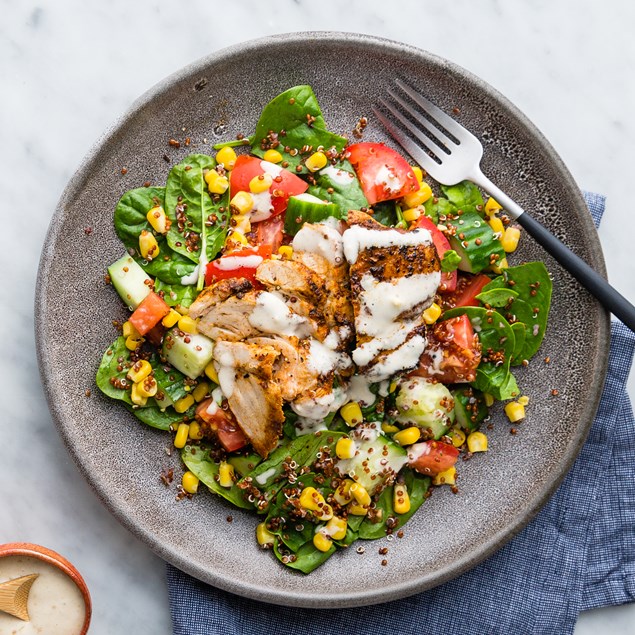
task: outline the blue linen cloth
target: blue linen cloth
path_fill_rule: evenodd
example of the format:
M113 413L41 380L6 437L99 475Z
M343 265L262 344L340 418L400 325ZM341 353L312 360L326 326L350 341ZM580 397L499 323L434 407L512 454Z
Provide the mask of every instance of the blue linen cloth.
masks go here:
M578 459L555 494L532 522L496 554L462 576L443 585L411 597L383 605L331 611L326 621L321 610L278 607L239 597L207 585L168 565L167 575L174 635L316 635L365 634L436 635L513 634L564 635L572 633L580 611L601 606L616 605L635 600L635 425L625 385L635 349L635 335L619 322L612 322L610 361L601 403L588 438ZM604 196L588 193L584 195L595 222L599 224L604 208Z

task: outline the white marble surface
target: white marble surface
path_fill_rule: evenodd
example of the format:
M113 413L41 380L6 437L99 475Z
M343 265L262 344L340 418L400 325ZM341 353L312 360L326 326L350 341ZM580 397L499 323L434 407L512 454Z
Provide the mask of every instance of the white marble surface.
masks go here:
M408 0L386 3L381 1L291 0L218 3L211 0L168 1L162 0L54 1L0 0L0 177L5 225L0 237L3 277L2 370L3 441L0 445L0 542L29 541L48 546L71 558L86 577L94 599L93 635L118 633L159 634L171 632L163 563L119 525L93 494L70 459L51 420L39 382L33 337L32 305L39 254L54 206L66 183L92 144L137 96L174 70L225 46L264 35L297 30L340 30L372 33L420 46L462 65L492 84L521 108L552 142L581 186L608 195L607 210L600 234L612 283L625 295L635 301L635 279L631 243L635 225L632 215L633 148L635 144L635 44L632 38L635 4L623 2L611 10L596 0L536 0L529 2L490 0ZM593 611L580 617L576 635L635 634L635 605ZM630 378L630 393L635 396L635 380Z

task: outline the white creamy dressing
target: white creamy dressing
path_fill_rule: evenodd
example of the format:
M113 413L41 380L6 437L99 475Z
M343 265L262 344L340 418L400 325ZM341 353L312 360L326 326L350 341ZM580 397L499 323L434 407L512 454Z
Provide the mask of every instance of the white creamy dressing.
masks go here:
M427 372L431 375L442 374L441 363L443 360L443 354L441 349L436 348L432 348L428 350L428 354L430 358L430 362L427 367Z
M226 271L230 271L238 269L242 267L255 268L263 262L263 257L256 254L244 256L237 255L235 256L224 256L217 261L216 266L221 270Z
M191 274L187 275L181 277L180 283L185 286L189 285L193 285L197 283L200 269L200 262L194 269Z
M416 229L406 232L400 232L395 229L385 229L379 230L366 228L359 225L353 225L344 232L343 237L344 254L349 264L354 264L359 256L359 252L374 247L397 247L427 245L431 243L431 236L428 230L422 229Z
M217 373L222 394L228 398L233 394L235 384L236 372L235 367L236 361L230 349L225 345L223 341L217 341L214 350L214 354L215 366Z
M281 166L268 161L263 160L259 163L261 168L265 173L270 175L274 179L281 174L283 169Z
M328 220L317 224L305 224L297 233L293 240L292 245L295 251L314 253L323 257L331 264L336 266L344 263L343 242L342 236L338 230L337 225L338 223L336 219L326 219Z
M323 419L314 419L303 417L299 417L295 425L296 435L301 436L311 434L328 429Z
M272 467L254 478L259 485L264 486L271 477L276 473L276 467Z
M387 355L379 362L375 364L368 370L367 375L370 380L374 382L380 382L406 369L412 368L416 366L427 345L427 341L424 336L417 334L409 339L398 348Z
M280 295L272 292L262 291L256 299L256 305L248 317L249 324L265 333L288 336L295 336L300 338L307 337L311 331L311 326L305 317L292 312Z
M424 442L425 443L419 443L412 445L408 448L407 461L408 463L412 463L422 456L426 455L430 453L431 449L429 444Z
M403 184L402 180L396 175L395 170L387 165L382 165L375 175L374 185L378 185L385 186L386 189L393 192L397 192L402 188Z
M218 411L219 410L219 406L217 402L212 398L205 412L209 415L211 416L215 415Z
M358 402L362 407L370 406L375 402L376 396L370 389L371 381L365 376L356 374L351 377L347 392L349 400Z
M309 355L307 363L308 367L314 372L320 375L325 375L332 371L339 369L344 369L350 367L351 363L350 357L345 353L335 351L325 343L320 342L312 337L310 343Z
M250 221L253 223L263 221L268 219L271 217L273 209L271 192L268 190L258 193L251 193L254 204L250 212Z
M381 397L385 397L389 395L391 381L388 379L384 379L386 380L382 380L379 384L378 393Z
M332 412L336 411L347 402L347 395L346 390L338 387L331 392L320 397L308 399L296 400L290 404L295 413L306 419L318 420L322 420Z
M220 386L218 386L212 391L211 396L216 403L220 405L225 397ZM218 368L217 371L218 373Z
M320 174L328 177L333 183L338 185L347 186L351 184L355 178L353 174L349 172L339 169L332 165L329 165L320 171Z

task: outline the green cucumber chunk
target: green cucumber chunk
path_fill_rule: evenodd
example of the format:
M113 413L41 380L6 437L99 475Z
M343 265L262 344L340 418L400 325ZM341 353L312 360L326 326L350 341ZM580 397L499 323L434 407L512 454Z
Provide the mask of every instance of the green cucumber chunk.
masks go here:
M108 273L112 284L126 305L131 311L137 308L144 298L148 296L152 289L153 284L152 280L132 257L127 254L108 267Z
M201 375L208 363L212 360L214 344L210 339L200 334L183 333L177 328L173 328L164 335L163 348L163 355L169 363L182 373L191 379L195 379Z
M454 400L455 423L468 432L476 431L489 415L489 410L485 402L484 396L482 392L470 386L453 389L451 392Z
M295 235L304 223L316 223L324 220L330 217L340 218L338 205L325 201L311 194L304 193L289 198L285 216L284 231L290 235Z

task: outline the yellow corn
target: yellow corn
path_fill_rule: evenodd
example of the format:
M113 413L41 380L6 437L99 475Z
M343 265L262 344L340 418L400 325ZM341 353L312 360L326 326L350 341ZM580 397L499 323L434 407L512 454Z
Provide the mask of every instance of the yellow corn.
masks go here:
M398 386L398 382L394 381L392 381L389 386L389 393L394 393Z
M528 396L524 395L520 397L517 400L518 403L523 406L527 406L528 405L530 401Z
M233 148L229 147L225 147L220 149L217 153L215 158L217 163L222 165L227 170L232 170L234 167L237 159L237 155Z
M185 333L194 334L198 333L197 322L189 316L182 316L178 321L178 328Z
M328 160L326 156L323 152L319 151L314 153L305 160L305 165L309 171L314 172L319 170L323 168L327 165Z
M293 255L293 247L289 245L283 245L278 248L278 253L284 258L282 259L291 260Z
M189 425L185 423L180 423L177 428L176 434L173 443L175 448L181 449L186 445L189 434Z
M209 392L210 388L210 384L206 382L200 382L194 389L192 392L192 395L197 403L201 401L206 397Z
M419 428L415 426L414 426L401 430L393 435L393 439L401 446L406 446L411 445L417 442L421 436L421 432Z
M504 232L504 226L501 219L495 216L491 216L489 222L490 226L494 232L502 236Z
M127 378L136 383L140 382L146 378L150 375L152 371L152 367L150 363L146 360L139 360L133 364L133 365L128 371Z
M219 468L219 478L218 482L220 486L226 488L230 488L233 486L235 473L233 465L225 461L221 461Z
M269 149L264 153L263 158L266 161L276 164L282 162L284 156L280 152L274 149Z
M229 187L229 181L227 176L219 174L215 169L211 169L206 173L205 178L210 194L216 194L221 195L225 193Z
M182 477L182 486L183 490L190 494L196 494L198 489L199 482L199 478L194 474L190 471L186 471Z
M525 409L523 405L518 402L511 402L506 405L504 409L507 416L511 423L515 423L525 418Z
M174 408L177 413L183 413L187 411L194 403L194 397L190 394L189 394L176 401L174 405Z
M411 166L411 168L418 182L421 183L423 182L423 174L422 169L418 166Z
M170 224L164 210L161 206L156 206L149 210L146 216L147 220L155 231L160 234L167 234Z
M325 529L326 533L334 540L342 540L346 536L347 528L347 519L335 516L327 522Z
M346 479L341 483L335 491L333 495L334 500L339 504L343 506L351 502L352 496L350 492L350 487L355 483L351 479Z
M453 466L446 470L435 475L432 481L434 485L456 485L456 468Z
M132 351L136 350L143 342L145 340L141 337L130 336L126 338L125 345L128 350Z
M409 222L413 222L419 219L423 212L417 207L413 207L402 212L403 217L405 221Z
M230 202L230 206L236 209L231 211L235 214L244 215L248 213L252 210L254 203L253 197L249 192L245 192L241 191L234 196Z
M363 422L363 415L361 411L360 405L356 402L349 402L343 406L340 410L340 414L348 426L353 427Z
M426 324L430 325L436 322L440 316L442 312L441 307L437 303L433 303L431 306L426 309L423 313L423 319Z
M469 434L467 438L467 442L468 450L473 453L478 452L482 452L487 451L488 447L488 441L487 436L483 433L479 431L476 431Z
M146 230L142 230L139 237L139 249L140 253L144 259L151 260L159 255L160 251L156 238L152 233Z
M449 433L450 438L454 447L460 447L464 444L466 440L466 436L464 432L459 428L453 428Z
M264 192L269 190L273 183L273 177L267 173L262 174L252 178L249 183L249 188L250 192L256 194Z
M333 543L330 537L326 536L322 531L317 531L314 535L313 540L313 544L319 551L326 552L330 550Z
M210 380L216 384L219 384L219 380L217 372L212 361L205 367L204 372L205 374Z
M266 525L266 522L262 522L257 525L256 532L256 536L258 544L262 547L267 547L273 545L275 542L275 535L271 532L269 530Z
M508 262L506 257L498 261L496 265L491 265L491 270L495 273L500 274L503 270L508 268Z
M510 253L514 252L517 248L519 242L520 236L520 230L515 227L507 227L501 239L501 243L506 253Z
M145 406L147 402L147 397L139 393L139 384L136 383L132 385L131 394L131 399L134 404L140 406Z
M198 440L202 439L204 435L201 430L200 425L197 421L192 421L189 425L189 438L193 440Z
M136 339L140 339L141 337L137 330L134 326L130 321L125 321L122 326L122 333L125 338L132 337Z
M488 408L492 406L493 405L495 401L494 397L490 394L488 393L484 393L483 395L485 404Z
M238 232L244 235L251 231L251 226L250 217L247 215L234 215L232 218L232 225L234 232Z
M155 396L158 390L158 386L156 381L153 376L149 376L142 380L136 384L137 388L137 393L142 396L147 398Z
M171 308L169 313L162 319L162 323L166 328L170 328L174 326L179 320L182 316L179 312L172 308Z
M502 206L493 198L490 196L485 205L485 210L488 215L491 215L502 209Z
M410 193L403 197L403 202L407 208L414 208L425 203L426 201L432 197L432 191L430 185L424 182L422 182L418 191Z
M314 487L308 486L303 489L300 496L300 505L305 509L312 511L319 511L321 506L326 505L325 500L321 493L317 491Z
M357 516L365 516L368 512L368 508L364 506L357 503L350 503L347 507L349 514Z
M337 457L341 459L349 459L355 456L356 446L353 440L348 437L343 437L338 440L335 448Z
M411 506L410 499L406 486L402 483L396 483L394 487L393 496L393 508L396 514L404 514L410 511Z
M233 242L243 245L248 245L249 243L246 237L241 233L237 231L233 231L227 238L225 244Z
M400 429L395 425L384 422L381 427L382 427L382 431L387 434L392 434L398 432Z
M356 501L361 505L366 507L370 505L371 501L371 497L365 487L358 483L353 483L350 487L350 492L353 496Z

